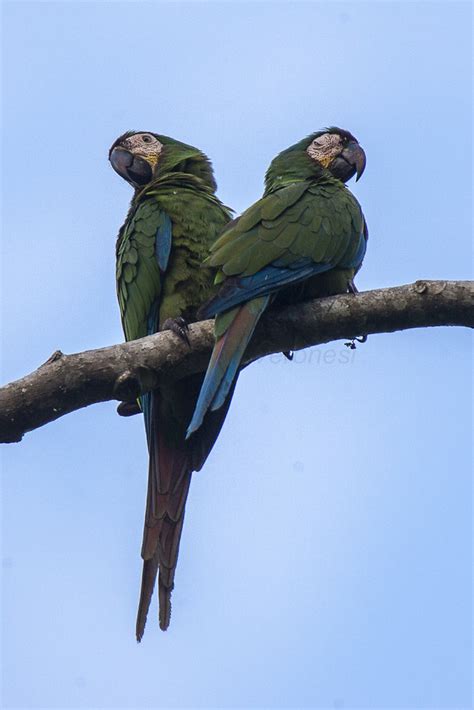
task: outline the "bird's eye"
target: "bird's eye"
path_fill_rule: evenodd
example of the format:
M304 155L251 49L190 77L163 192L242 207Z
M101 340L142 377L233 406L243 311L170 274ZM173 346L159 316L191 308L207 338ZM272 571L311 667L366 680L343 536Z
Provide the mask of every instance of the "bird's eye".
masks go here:
M142 141L146 143L148 143L152 142L152 137L149 135L146 135L142 136Z

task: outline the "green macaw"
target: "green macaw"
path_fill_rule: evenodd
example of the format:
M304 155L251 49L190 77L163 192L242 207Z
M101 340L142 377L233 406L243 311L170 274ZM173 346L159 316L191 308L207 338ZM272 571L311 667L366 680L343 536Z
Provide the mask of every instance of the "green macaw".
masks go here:
M110 162L118 174L131 184L135 191L126 220L118 235L116 254L117 290L122 322L126 340L132 340L169 328L187 341L187 324L195 320L198 307L214 292L212 270L199 268L213 243L232 215L215 195L216 185L210 160L198 149L165 136L149 132L127 132L115 141L109 152ZM170 384L161 384L158 389L141 397L140 406L144 414L149 454L148 488L142 551L144 562L136 629L137 640L141 641L158 571L159 623L163 631L170 625L171 599L185 507L192 472L201 469L220 431L228 406L207 418L199 434L186 441L186 433L203 379L201 373Z
M210 412L220 411L234 387L242 358L260 317L271 303L287 303L356 290L353 281L365 255L368 232L360 205L344 184L357 173L357 180L365 169L365 153L357 141L348 131L332 127L313 134L279 154L272 162L266 174L264 196L225 228L204 263L218 269L216 283L221 284L219 292L198 312L201 319L216 316L215 327L216 342L187 436L195 435Z

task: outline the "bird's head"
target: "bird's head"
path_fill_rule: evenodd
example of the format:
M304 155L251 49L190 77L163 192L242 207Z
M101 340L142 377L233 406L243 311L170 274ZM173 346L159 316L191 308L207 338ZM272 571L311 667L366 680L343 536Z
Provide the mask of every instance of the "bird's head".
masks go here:
M337 178L345 183L356 174L356 181L361 177L365 169L366 163L365 153L355 137L348 131L335 127L331 127L312 135L306 147L306 153L311 159L331 172Z
M177 171L192 174L202 180L206 186L214 191L216 187L211 164L207 157L195 147L180 142L168 137L150 132L134 132L130 131L119 137L113 144L109 152L109 159L112 166L117 173L137 190L141 189L160 175L170 172Z
M354 136L347 131L336 127L331 127L312 134L280 153L272 162L267 172L265 180L266 192L291 181L312 178L321 174L322 169L326 169L336 178L345 183L355 175L358 180L364 172L366 161L365 153Z
M116 139L109 152L109 159L115 171L135 188L139 188L149 183L152 179L161 154L163 150L163 144L155 134L147 132L128 132Z

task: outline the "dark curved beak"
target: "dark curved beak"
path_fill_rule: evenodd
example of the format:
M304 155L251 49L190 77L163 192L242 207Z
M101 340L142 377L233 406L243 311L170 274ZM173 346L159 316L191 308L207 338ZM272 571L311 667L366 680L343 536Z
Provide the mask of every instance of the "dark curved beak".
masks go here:
M110 162L113 168L119 175L125 179L128 179L127 169L132 165L133 161L133 155L128 151L121 148L114 148L111 153L109 157Z
M350 141L341 154L345 161L355 168L356 176L356 182L362 175L366 166L366 156L364 151L357 141Z
M144 185L152 179L153 172L149 163L142 157L133 155L131 152L123 148L115 147L111 152L109 159L114 170L124 179L136 185Z

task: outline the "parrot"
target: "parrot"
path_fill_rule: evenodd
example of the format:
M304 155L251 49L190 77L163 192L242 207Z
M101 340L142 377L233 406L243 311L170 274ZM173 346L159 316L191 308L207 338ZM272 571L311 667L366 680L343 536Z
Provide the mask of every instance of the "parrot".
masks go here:
M109 160L114 170L133 187L134 193L126 219L119 232L116 244L117 294L125 339L129 341L163 330L171 330L189 345L188 324L196 320L197 308L215 292L212 270L200 268L212 244L232 216L232 211L221 203L216 194L217 187L210 160L197 148L157 133L128 131L115 140L109 151ZM186 441L186 430L191 418L203 379L202 373L178 381L160 384L158 388L141 396L138 402L119 405L119 414L128 415L143 412L149 456L148 484L142 550L143 566L141 589L136 622L136 638L141 642L157 576L158 580L159 626L165 631L170 623L171 599L187 497L192 473L201 469L216 440L225 417L227 407L216 413L211 413L196 436Z
M243 356L260 318L270 305L285 305L323 296L357 291L353 278L363 264L369 231L360 205L345 184L354 174L357 181L364 172L366 164L365 152L350 132L333 126L312 134L280 153L271 163L265 175L265 189L262 197L223 229L204 264L218 269L215 280L220 290L200 308L198 315L201 319L215 317L215 343L187 436L194 436L209 414L217 412L228 400L229 393L233 391Z

